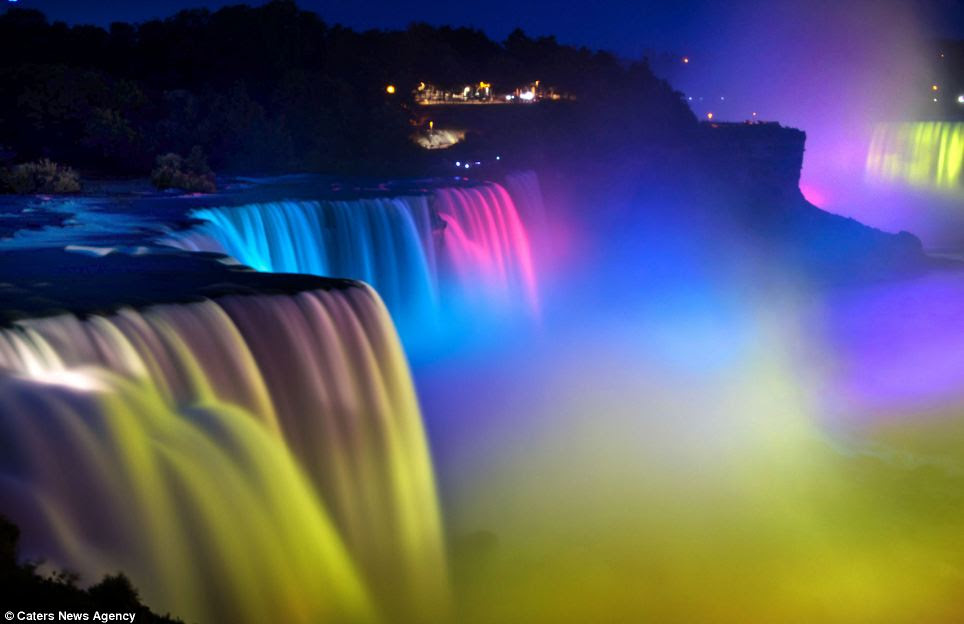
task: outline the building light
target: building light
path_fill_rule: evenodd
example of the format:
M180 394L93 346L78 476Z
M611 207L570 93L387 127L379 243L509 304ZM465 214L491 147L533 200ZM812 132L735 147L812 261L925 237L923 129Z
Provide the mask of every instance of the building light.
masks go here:
M937 84L933 84L931 87L931 90L936 92L937 91L939 90L939 86Z
M714 116L715 115L711 112L708 112L707 114L707 118L708 120L712 120Z
M396 92L396 88L394 85L390 84L386 86L386 92L389 94L393 94Z
M429 130L433 130L434 128L434 121L429 120Z
M424 91L426 87L426 85L424 82L420 82L418 87L417 90L420 91Z
M532 101L535 97L535 93L532 91L527 91L520 94L520 99L527 101Z

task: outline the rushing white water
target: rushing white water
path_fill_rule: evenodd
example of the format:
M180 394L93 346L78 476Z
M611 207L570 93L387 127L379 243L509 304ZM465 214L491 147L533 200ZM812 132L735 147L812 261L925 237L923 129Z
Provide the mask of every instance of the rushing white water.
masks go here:
M53 564L81 572L88 580L123 569L153 608L196 622L331 621L373 621L388 613L393 620L432 621L446 608L446 567L431 463L408 367L386 310L371 288L358 286L290 295L236 296L80 319L69 315L24 321L0 331L0 504L24 528L26 544Z

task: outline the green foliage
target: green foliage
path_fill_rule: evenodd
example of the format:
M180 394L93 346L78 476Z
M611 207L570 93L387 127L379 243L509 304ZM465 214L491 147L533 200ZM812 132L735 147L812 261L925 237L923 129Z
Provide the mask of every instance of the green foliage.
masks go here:
M151 180L155 187L159 189L175 188L191 192L199 192L210 193L216 191L215 175L211 170L200 146L194 146L186 159L175 153L169 153L159 156L156 161L156 165L151 175Z
M0 171L0 190L20 194L66 194L79 192L81 188L79 174L71 168L51 161L47 159L37 161L14 166L8 170Z

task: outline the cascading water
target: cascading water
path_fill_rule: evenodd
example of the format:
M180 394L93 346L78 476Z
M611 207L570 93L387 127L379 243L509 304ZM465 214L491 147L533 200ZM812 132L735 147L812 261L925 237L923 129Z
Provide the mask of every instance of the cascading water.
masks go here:
M534 254L540 258L544 250L540 249L545 243L542 239L548 232L548 223L543 198L542 190L538 175L532 170L508 174L505 178L505 187L515 204L518 213L529 234Z
M291 201L250 204L234 207L205 208L193 212L191 216L205 222L201 227L167 242L187 250L224 252L258 271L301 273L361 280L371 284L382 297L399 322L422 321L434 312L436 297L435 260L433 251L430 214L427 197L414 197L359 199L348 201Z
M520 297L528 310L538 313L539 305L536 277L527 230L509 193L501 185L488 183L483 185L464 188L445 188L436 191L435 210L445 226L442 230L439 256L440 272L453 277L446 282L459 301L471 306L486 305L496 302L504 306L510 306Z
M123 569L150 604L191 621L372 621L387 613L393 621L434 621L447 604L445 561L432 468L409 370L386 310L371 288L346 283L343 287L285 295L238 295L80 319L70 315L22 321L0 332L0 502L19 524L30 527L26 543L52 563L93 578Z
M866 175L874 181L907 184L914 187L961 194L964 188L964 123L934 121L930 122L880 123L875 127L866 159Z
M200 209L190 215L204 222L199 228L172 237L165 242L186 250L223 252L260 271L305 273L362 280L371 284L385 300L402 332L422 331L442 309L512 306L536 313L539 307L537 281L526 221L538 224L542 219L541 195L534 174L522 174L507 181L525 199L523 208L533 219L523 218L507 188L493 182L458 188L440 188L431 195L340 201L311 201L263 203Z

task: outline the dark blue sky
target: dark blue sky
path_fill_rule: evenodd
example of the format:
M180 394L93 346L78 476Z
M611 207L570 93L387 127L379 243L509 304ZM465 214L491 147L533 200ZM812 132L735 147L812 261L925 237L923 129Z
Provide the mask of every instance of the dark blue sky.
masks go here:
M646 49L691 53L709 52L717 37L716 26L726 23L735 8L744 9L755 4L771 8L782 3L807 6L809 1L757 0L677 0L570 2L550 0L300 0L300 6L319 12L326 21L361 28L403 27L412 21L479 27L500 40L517 25L532 35L555 34L560 41L609 49L628 57L637 57ZM134 1L110 0L19 0L18 6L41 9L53 18L67 21L106 24L112 21L136 21L165 16L183 8L203 6L214 8L228 4L238 4L238 0L160 0ZM907 0L906 5L913 4L937 35L964 36L964 0ZM850 0L838 0L841 6Z

